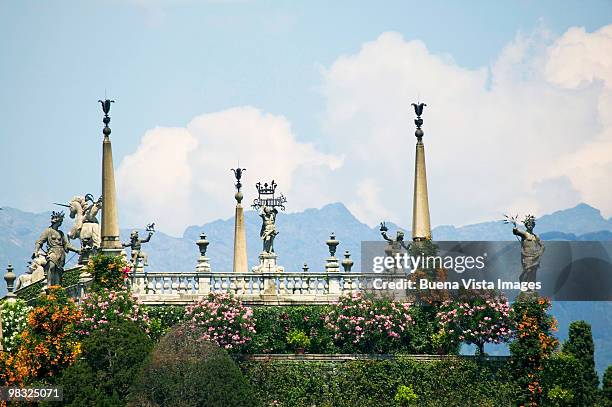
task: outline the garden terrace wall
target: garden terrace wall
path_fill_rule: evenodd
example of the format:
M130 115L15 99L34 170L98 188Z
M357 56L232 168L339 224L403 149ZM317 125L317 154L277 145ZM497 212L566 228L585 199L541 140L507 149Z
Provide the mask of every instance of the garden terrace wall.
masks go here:
M509 375L507 359L502 357L473 357L422 355L249 355L244 357L237 357L239 365L265 405L296 406L397 406L394 397L400 386L411 386L417 396L416 406L514 406L518 390Z

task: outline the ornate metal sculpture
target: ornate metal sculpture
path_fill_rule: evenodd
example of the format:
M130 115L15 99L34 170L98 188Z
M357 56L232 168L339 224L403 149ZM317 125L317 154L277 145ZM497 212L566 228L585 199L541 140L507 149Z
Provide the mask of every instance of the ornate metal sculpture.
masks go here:
M522 222L526 230L524 232L518 229L517 224L517 216L513 217L505 216L504 223L509 223L513 225L513 234L518 238L521 243L521 255L522 273L520 274L519 281L524 282L535 282L537 271L540 265L541 258L545 250L545 247L538 235L533 232L536 224L536 218L529 213Z
M427 106L425 103L412 103L413 108L414 106L415 113L417 117L414 121L415 125L417 126L417 130L415 132L416 138L417 136L418 141L421 141L422 137L423 137L424 133L421 127L423 124L423 120L421 117L423 110L424 107Z
M130 235L130 241L126 243L122 243L123 248L130 247L131 251L130 255L131 259L130 264L134 273L139 266L139 262L142 261L142 263L140 263L143 267L148 265L148 257L146 253L142 251L142 244L149 242L155 231L154 227L155 223L150 223L152 224L147 225L146 230L148 232L148 236L144 239L139 239L139 234L137 230L133 230Z
M78 253L82 252L70 244L70 242L66 235L59 229L62 224L64 217L64 213L53 211L51 217L51 225L41 235L36 243L32 259L36 259L45 244L47 248L45 252L46 263L44 269L47 276L48 286L61 285L63 270L65 263L65 254L71 251Z
M112 103L116 102L113 100L105 99L104 101L102 100L98 100L102 107L103 113L106 115L103 119L103 124L104 122L105 126L103 130L103 134L107 136L110 135L111 131L109 127L109 122L110 124L111 119L109 115L111 106L111 102Z
M230 170L233 171L233 172L237 182L235 185L237 192L240 192L242 185L241 181L242 175L242 173L246 171L246 170L247 169L238 167L239 168L233 169Z
M270 184L266 183L262 185L260 181L256 185L258 192L258 198L255 198L253 202L252 207L257 210L263 207L270 207L274 208L279 207L282 211L286 210L284 205L287 201L285 197L281 194L277 197L275 196L275 192L277 185L273 179Z
M284 211L285 207L284 205L287 201L285 197L281 194L276 198L275 193L277 185L273 179L271 184L258 182L256 185L258 192L258 197L254 201L252 207L257 210L261 210L259 214L262 219L262 226L260 232L260 236L263 242L263 253L274 253L274 248L273 244L276 236L279 233L276 229L275 224L276 216L278 213L277 207Z

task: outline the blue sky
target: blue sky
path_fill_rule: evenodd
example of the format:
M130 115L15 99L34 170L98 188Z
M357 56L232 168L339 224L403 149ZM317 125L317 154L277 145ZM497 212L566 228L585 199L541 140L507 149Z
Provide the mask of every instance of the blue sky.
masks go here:
M410 108L405 104L406 119L398 122L404 126L408 154L397 168L405 167L405 196L391 206L384 172L356 173L348 163L360 153L351 149L351 130L364 127L357 121L349 125L339 124L333 113L352 93L335 94L336 89L359 85L370 77L366 75L352 84L339 84L335 68L342 69L343 56L353 62L365 57L364 44L401 49L429 58L433 56L455 70L471 75L466 84L483 76L488 88L497 78L489 72L499 65L505 50L527 40L532 53L545 55L571 27L584 27L585 37L612 22L612 1L421 2L399 2L130 1L0 1L0 78L2 123L0 138L2 189L0 205L35 211L50 210L53 202L67 201L72 195L99 192L102 115L96 101L106 94L117 101L111 112L115 169L124 166L123 175L147 173L146 165L157 166L157 157L137 170L122 160L143 148L143 134L157 127L184 128L198 116L207 115L202 125L206 135L218 128L215 120L234 122L254 119L239 129L248 129L272 114L264 128L287 125L278 133L288 132L293 154L305 158L297 168L280 164L269 171L249 171L267 165L261 151L231 153L235 137L230 144L213 143L205 153L187 146L185 160L192 162L194 153L216 155L214 148L223 149L227 170L239 159L247 166L248 183L256 183L255 176L284 177L273 171L292 173L279 188L293 193L294 210L325 204L325 200L343 200L362 219L372 224L378 216L409 225L413 144ZM514 195L540 188L548 194L546 198L503 204L494 200L468 213L469 199L453 211L440 204L432 204L432 222L460 224L489 217L505 209L534 207L533 201L563 204L585 200L610 214L609 201L592 194L593 186L585 186L566 176L571 169L556 159L570 152L557 152L546 168L561 166L556 173L540 178L524 178L530 188L514 191ZM198 163L186 170L190 179L208 178L228 184L221 189L197 182L181 191L163 191L184 200L206 201L206 194L227 194L225 198L185 210L185 217L172 223L173 202L150 198L158 206L147 206L146 217L159 213L168 230L178 234L185 225L231 216L232 178L220 179L210 167ZM589 109L609 93L603 74L596 74L591 85L572 85L565 72L555 71L559 74L549 81L565 91L545 89L542 102L583 97L586 123ZM404 96L434 101L432 107L453 104L459 109L477 110L470 100L437 101L431 86L417 82ZM130 226L145 222L138 215L140 202L123 193L121 223ZM454 134L437 134L428 159L428 167L447 165L434 158ZM120 191L140 191L147 178L142 174L131 182L118 180ZM444 196L442 176L433 171L429 186L434 199ZM385 198L366 207L357 201L368 191L376 191ZM514 70L539 59L525 54L509 63ZM550 130L548 143L555 144L557 129L540 129L536 123L532 137ZM395 173L401 171L379 159L379 165L365 163L358 168L386 168ZM606 119L594 119L605 123L591 130L607 142ZM332 186L350 183L354 173L362 182L338 191ZM373 137L385 127L371 125L372 132L359 137ZM426 47L426 54L408 46L418 41ZM555 198L561 191L572 191L566 200ZM529 81L531 89L540 89L537 78ZM301 194L310 196L320 193L320 200L304 199ZM542 211L554 209L547 203L535 209ZM183 181L179 172L169 185ZM153 175L147 188L157 188ZM305 179L305 174L316 174L319 178ZM217 117L213 114L229 111L234 112ZM380 37L384 33L394 33L398 36ZM444 113L438 120L454 117ZM480 168L490 165L485 158ZM567 129L581 124L572 122Z

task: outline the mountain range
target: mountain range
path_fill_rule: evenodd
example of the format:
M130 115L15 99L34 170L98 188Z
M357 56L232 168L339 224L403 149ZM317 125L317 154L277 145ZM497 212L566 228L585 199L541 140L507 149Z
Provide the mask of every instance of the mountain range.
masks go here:
M279 214L277 221L278 236L274 242L279 264L284 266L286 271L300 271L306 262L311 271L323 271L326 257L330 255L325 242L333 231L340 242L336 256L341 257L345 250L349 250L355 263L354 270L359 270L361 242L381 240L379 227L371 227L361 222L341 203L331 203L319 209L310 209L297 213ZM203 231L210 243L207 253L214 271L232 271L234 218L230 218L187 227L181 237L173 237L158 230L153 237L142 249L149 254L149 271L194 271L199 252L195 242ZM6 207L0 210L0 265L13 264L17 274L23 273L39 235L49 224L50 212L32 213ZM571 208L557 211L540 217L537 221L536 230L543 240L555 240L612 241L612 219L605 219L599 210L583 203ZM596 344L596 355L597 367L600 372L612 362L612 327L612 304L605 302L555 302L553 306L553 313L559 322L559 339L567 338L567 327L572 320L584 319L591 323ZM438 226L432 230L433 240L489 240L496 241L514 240L510 226L500 221L491 221L457 227L449 225ZM259 235L261 220L255 211L246 211L245 218L249 266L258 264L258 255L262 247ZM397 229L405 230L408 239L410 229L387 222L390 236L394 236ZM121 229L122 241L128 241L130 229ZM508 350L503 347L492 347L493 353L504 353ZM0 281L0 296L7 292L4 283ZM67 231L70 227L71 220L67 218L63 230ZM77 259L69 256L71 264ZM143 238L146 232L140 231Z

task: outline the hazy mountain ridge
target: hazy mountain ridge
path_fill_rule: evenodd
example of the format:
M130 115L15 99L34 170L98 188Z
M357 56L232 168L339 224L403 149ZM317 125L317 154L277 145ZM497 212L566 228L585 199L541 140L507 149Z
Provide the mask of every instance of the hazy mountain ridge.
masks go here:
M279 264L285 266L287 271L300 271L305 261L312 271L323 271L328 251L325 242L334 231L340 243L336 256L341 257L345 250L349 249L356 264L354 269L359 269L360 241L381 240L378 227L370 227L356 219L342 203L333 203L318 209L308 209L300 213L278 214L277 227L280 233L275 243ZM214 271L232 271L233 233L234 221L233 216L227 219L213 221L200 226L189 226L181 237L172 237L160 231L143 248L149 255L149 271L194 271L199 252L195 242L203 230L210 242L208 253ZM23 272L32 252L35 242L44 228L48 226L50 213L30 213L11 208L4 208L0 213L0 264L3 269L8 262L13 262L17 275ZM600 211L585 204L581 204L576 207L559 211L543 216L538 221L536 230L544 240L612 240L612 221L602 217ZM566 339L569 322L583 318L592 324L596 347L597 368L601 373L612 361L612 315L612 303L594 302L556 302L553 307L553 312L559 322L559 339ZM435 240L514 240L510 227L497 220L459 227L445 225L434 228L432 233ZM258 263L257 257L261 249L259 234L261 221L256 211L246 211L245 218L249 263L250 267ZM507 347L489 347L491 353L507 353ZM130 229L121 229L122 241L128 241ZM388 222L390 233L394 237L398 226ZM63 230L69 230L71 221L67 216ZM6 292L5 284L0 282L0 296ZM409 239L410 233L408 228L401 228Z

